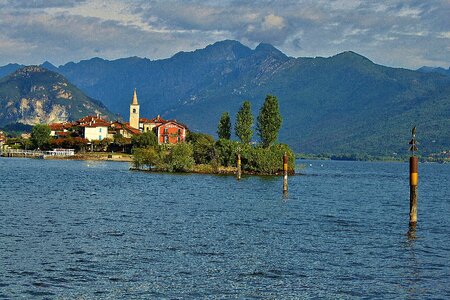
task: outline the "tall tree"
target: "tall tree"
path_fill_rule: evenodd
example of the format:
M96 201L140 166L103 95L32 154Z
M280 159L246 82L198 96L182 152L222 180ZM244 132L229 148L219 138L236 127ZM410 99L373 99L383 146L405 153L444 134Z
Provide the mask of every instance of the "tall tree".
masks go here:
M258 135L260 138L262 146L266 148L270 146L277 140L279 131L281 127L282 122L282 118L279 110L279 106L278 101L276 96L267 95L264 103L260 110L259 115L257 119L257 127Z
M222 139L230 139L231 137L231 122L230 117L228 112L224 112L222 115L218 125L217 133L219 138Z
M248 143L251 141L253 134L252 125L253 127L253 116L251 110L251 105L249 101L245 101L238 112L236 117L235 132L236 136L244 143Z
M50 141L50 136L51 130L49 126L45 124L38 124L33 127L31 135L31 141L33 144L35 148L37 148L41 149L42 147L47 145Z

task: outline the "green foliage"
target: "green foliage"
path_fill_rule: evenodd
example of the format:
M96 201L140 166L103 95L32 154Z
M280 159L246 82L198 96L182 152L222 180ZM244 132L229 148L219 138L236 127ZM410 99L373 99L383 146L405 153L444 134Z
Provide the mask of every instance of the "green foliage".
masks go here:
M238 150L239 142L233 141L226 139L219 139L215 144L215 148L217 155L218 163L223 166L227 167L231 166L235 166L236 162L236 155Z
M158 153L157 148L151 147L147 147L145 148L137 148L133 149L133 166L138 169L143 169L141 168L146 167L148 169L150 169L155 166L161 164L161 162L160 157Z
M186 139L192 145L193 149L193 157L196 164L209 164L213 160L214 156L214 138L210 135L199 133L192 133L190 132Z
M258 135L261 141L262 147L266 148L270 146L277 140L279 131L281 127L282 119L279 109L278 101L276 96L267 95L264 103L260 110L259 115L257 119L257 127Z
M256 147L249 147L244 149L241 154L242 165L242 169L248 171L252 173L271 174L279 174L283 172L283 155L286 153L288 156L288 170L290 173L294 173L295 165L295 155L288 145L282 144L277 144L268 148Z
M219 139L230 139L231 137L231 121L230 116L228 112L224 112L221 117L218 127L217 132Z
M148 131L141 134L132 136L132 142L133 148L142 148L153 147L157 145L158 145L157 137L153 131Z
M158 146L143 148L133 148L133 166L138 169L152 169L160 171L177 172L188 172L192 170L194 164L193 151L192 145L188 143L181 143L169 147L165 146Z
M251 110L251 105L249 101L245 101L238 112L236 116L235 133L242 143L250 143L253 135L253 129L252 131L253 121L253 116Z
M30 139L25 139L21 137L16 137L14 138L8 138L6 144L10 147L14 149L26 149L26 150L34 148L33 147L33 145Z
M191 144L187 143L181 143L177 144L171 148L169 153L165 162L166 164L166 170L172 172L187 172L191 171L194 164L193 153L193 148Z
M31 134L31 143L32 141L34 147L40 149L41 149L49 144L51 138L50 136L51 130L49 126L45 124L38 124L33 127Z
M130 152L131 144L131 139L123 137L123 135L119 133L117 133L113 135L113 144L121 150L119 151L126 152Z

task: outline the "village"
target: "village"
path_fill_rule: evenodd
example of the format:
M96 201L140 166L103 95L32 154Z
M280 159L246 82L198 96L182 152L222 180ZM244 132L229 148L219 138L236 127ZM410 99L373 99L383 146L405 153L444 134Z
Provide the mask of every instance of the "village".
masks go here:
M113 121L109 121L104 117L98 114L94 116L87 116L72 122L50 123L49 125L51 138L48 146L54 150L65 148L76 148L77 151L106 151L112 148L116 151L125 152L130 152L133 137L139 136L143 133L153 132L156 137L159 145L166 144L173 145L185 142L188 128L187 126L175 120L165 120L159 115L151 119L140 117L140 106L138 100L136 89L134 89L132 100L130 106L129 122L117 120ZM7 141L6 135L0 131L0 148L5 152L12 148L16 148L20 146ZM30 134L22 134L22 139L29 140L31 136Z

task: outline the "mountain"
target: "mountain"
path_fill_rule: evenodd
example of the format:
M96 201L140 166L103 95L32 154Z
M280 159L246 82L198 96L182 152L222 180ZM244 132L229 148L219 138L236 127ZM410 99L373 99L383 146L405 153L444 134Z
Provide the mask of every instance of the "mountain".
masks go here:
M428 73L435 72L433 73L438 73L443 75L450 76L450 67L447 69L440 67L429 67L425 66L418 69L419 72Z
M1 78L12 73L21 68L25 66L14 63L10 63L10 64L3 66L0 67L0 78Z
M191 52L181 52L168 59L156 60L134 57L110 61L99 58L59 66L57 70L91 97L99 99L109 108L127 119L133 88L137 88L142 117L153 117L159 114L167 118L175 118L188 125L191 130L215 134L221 113L228 110L233 118L244 100L251 101L255 120L266 95L271 94L278 96L283 122L279 140L292 146L295 151L317 153L326 152L333 153L406 154L411 128L417 125L417 137L420 143L419 149L426 153L450 149L450 78L436 73L429 73L381 66L356 53L349 51L331 57L301 58L288 57L270 44L260 44L253 50L236 41L225 40Z
M27 66L19 69L7 76L0 79L0 127L12 123L20 123L33 125L40 123L46 123L76 120L87 115L100 114L113 118L114 116L103 104L85 95L76 87L70 83L61 75L38 66Z

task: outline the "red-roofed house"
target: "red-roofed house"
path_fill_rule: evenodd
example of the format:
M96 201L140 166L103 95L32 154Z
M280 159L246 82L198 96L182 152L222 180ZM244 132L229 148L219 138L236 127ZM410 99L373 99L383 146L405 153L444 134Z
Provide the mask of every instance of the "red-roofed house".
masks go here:
M139 129L143 132L151 131L156 127L167 122L168 121L162 118L158 115L157 117L152 119L142 118L139 119Z
M187 131L187 127L183 124L178 122L175 120L166 120L162 118L158 115L157 117L152 119L140 118L140 130L143 132L153 131L156 135L158 139L158 144L175 144L180 143L185 141Z
M156 131L157 136L159 144L175 144L184 142L186 137L186 126L180 123L175 120L170 120L159 125L155 126L154 131Z
M53 123L49 124L50 129L51 131L50 135L56 137L67 137L69 134L68 130L72 127L73 127L73 124L69 122L66 122L62 123Z
M135 88L133 95L132 101L130 105L130 124L136 124L134 126L138 125L138 129L142 132L146 132L153 131L156 135L158 139L158 144L175 144L184 142L186 137L187 132L187 128L184 124L180 123L175 120L166 120L162 118L158 115L157 117L152 119L142 118L139 117L139 105L137 97L136 89Z
M94 116L87 116L75 122L75 124L81 128L81 133L82 137L90 141L95 140L102 140L108 137L108 127L111 124L102 118Z
M129 123L125 123L117 121L110 123L111 132L113 135L116 134L120 134L125 138L130 138L135 135L141 134L141 130L134 128L129 125ZM110 137L113 138L113 136Z

